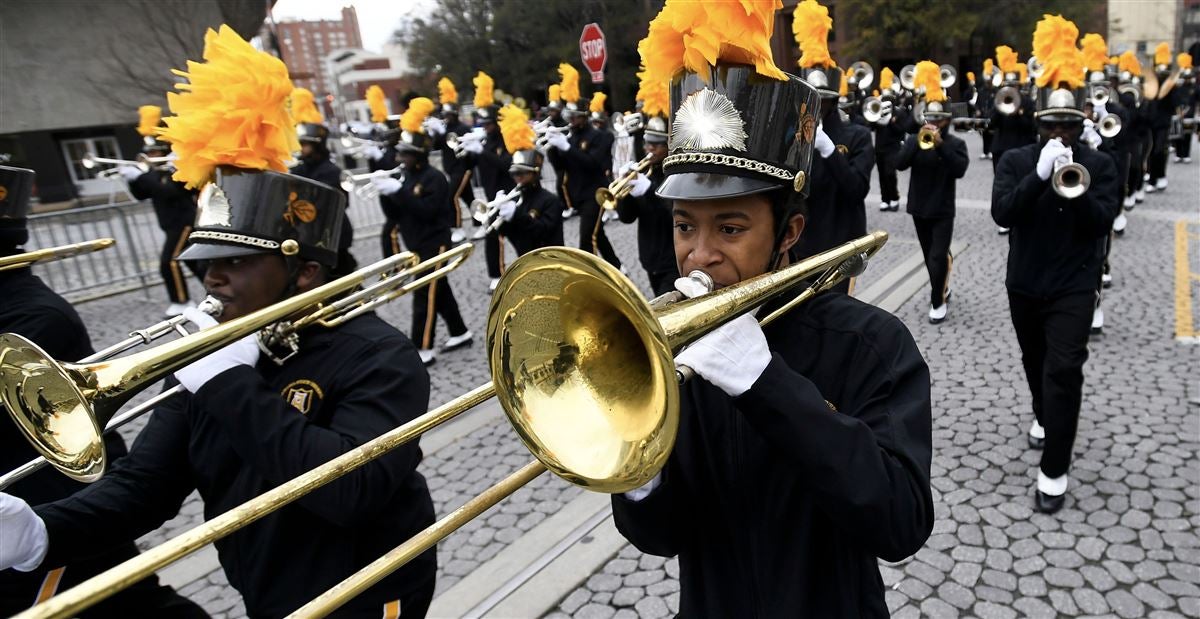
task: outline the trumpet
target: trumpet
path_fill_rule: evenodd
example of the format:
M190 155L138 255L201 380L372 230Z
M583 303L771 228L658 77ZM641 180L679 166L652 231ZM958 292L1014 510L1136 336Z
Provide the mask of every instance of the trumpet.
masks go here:
M1110 113L1099 121L1097 131L1102 138L1110 139L1116 136L1122 131L1122 123L1118 115Z
M875 123L882 119L883 115L883 102L881 98L874 96L864 98L862 112L864 120L870 123Z
M632 191L633 183L639 175L645 172L652 164L653 154L647 154L628 172L605 187L598 188L595 193L595 202L605 210L614 210L618 201L626 196Z
M849 68L850 75L848 80L860 90L868 90L874 79L874 72L872 66L868 63L864 61L856 61Z
M1000 114L1008 116L1018 113L1021 107L1021 95L1019 90L1012 86L1005 86L996 92L996 99L995 108Z
M911 91L914 90L916 71L916 66L912 64L904 65L899 74L899 80L901 87L905 90Z
M1090 94L1090 99L1094 107L1101 107L1107 104L1111 97L1111 92L1109 88L1102 84L1096 84L1091 87Z
M342 189L348 193L353 193L364 199L368 200L378 197L379 192L371 183L371 179L387 177L400 174L399 180L403 183L405 179L406 166L402 163L388 170L380 170L352 175L344 174L340 185Z
M1073 156L1068 152L1068 161L1062 164L1056 163L1051 178L1052 189L1060 196L1067 199L1077 198L1086 192L1090 184L1090 175L1087 169L1080 164L1073 161Z
M0 257L0 271L10 270L28 267L36 263L45 263L63 259L86 253L104 250L115 245L116 241L111 238L102 238L94 240L26 252L3 257Z
M366 157L366 150L373 148L386 148L386 144L370 139L363 138L351 135L343 135L339 141L345 154L360 159Z
M939 66L940 86L945 89L952 87L956 83L957 75L956 69L951 65L947 64L943 64Z
M475 199L470 205L473 219L481 225L488 224L487 232L491 232L493 228L498 228L501 222L496 217L501 205L518 197L521 193L522 185L519 185L503 195L489 202L479 199Z
M464 158L470 154L464 147L469 143L478 142L482 142L486 139L486 135L481 129L477 129L460 137L454 133L449 133L446 138L446 144L455 154L456 158Z
M1035 56L1031 55L1028 60L1026 66L1028 78L1032 81L1036 80L1045 70L1044 64Z
M80 164L86 169L90 170L94 169L99 165L126 166L135 166L143 172L148 172L152 169L168 165L174 160L174 156L151 157L144 154L139 154L137 160L129 160L99 157L92 153L88 153L80 160ZM113 177L119 173L115 167L98 173L99 177L106 178Z
M930 150L936 146L936 137L937 131L923 126L919 131L917 135L917 145L922 150Z

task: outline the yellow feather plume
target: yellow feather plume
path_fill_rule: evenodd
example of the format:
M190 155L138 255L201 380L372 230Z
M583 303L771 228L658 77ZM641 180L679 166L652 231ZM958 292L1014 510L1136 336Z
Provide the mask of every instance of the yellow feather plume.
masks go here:
M291 95L291 107L293 119L298 123L315 123L319 124L323 122L323 116L315 104L313 93L310 90L302 88L295 88Z
M676 74L683 70L691 71L708 80L708 69L720 62L753 65L760 75L780 80L786 79L785 74L773 63L770 41L774 26L774 12L783 6L781 0L747 0L700 2L692 0L667 0L663 8L650 24L648 34L638 45L639 55L651 81L669 83Z
M925 88L924 99L929 102L936 102L945 101L946 97L940 85L940 68L938 64L932 61L926 60L917 62L914 80L914 90L920 90L921 86Z
M849 90L849 82L848 78L849 76L848 72L844 71L841 74L841 78L839 86L839 96L848 96Z
M548 102L552 103L554 102L558 102L562 100L561 91L561 85L557 84L551 84L548 88Z
M1185 53L1179 53L1176 58L1176 63L1181 70L1189 69L1193 67L1193 57L1189 53L1183 52Z
M560 93L563 100L569 103L577 102L580 98L579 78L579 74L578 70L568 63L560 63L558 70L560 77Z
M1036 27L1033 39L1033 53L1041 63L1044 69L1035 82L1038 87L1064 87L1072 89L1081 87L1084 82L1084 58L1076 43L1080 32L1075 24L1059 15L1044 15Z
M639 87L635 99L643 101L643 113L647 116L653 116L657 115L668 116L670 111L669 92L669 83L665 81L657 81L650 79L648 71L643 68L637 75L639 79Z
M1018 76L1018 80L1022 83L1027 82L1028 76L1027 63L1018 63L1015 65Z
M1170 45L1166 42L1162 42L1156 46L1154 58L1155 65L1169 65L1171 61Z
M1133 76L1142 76L1142 70L1140 62L1132 50L1127 50L1119 56L1118 65L1118 70L1123 72L1127 71Z
M208 30L205 36L204 63L187 62L188 71L172 70L177 75L186 78L189 82L175 85L182 93L167 93L169 108L175 115L166 119L167 128L159 132L177 154L175 178L190 188L196 188L210 181L216 166L227 165L246 169L288 171L285 164L300 147L288 105L293 86L283 61L253 47L225 24L218 31Z
M439 92L439 102L442 104L457 104L459 99L457 91L452 81L447 77L442 77L437 84Z
M983 75L990 76L994 72L995 66L994 61L990 58L986 58L983 63Z
M882 91L887 91L892 87L895 77L891 69L887 67L883 67L880 74L880 79L879 86Z
M1115 66L1119 65L1120 60L1119 56L1110 56L1108 60L1108 64L1111 65Z
M369 105L371 122L381 123L387 120L388 114L388 110L386 100L386 96L381 87L377 85L370 85L364 95Z
M799 66L803 68L819 67L824 68L836 66L828 51L828 33L832 27L832 20L826 7L813 0L804 0L796 6L793 16L793 35L801 50Z
M153 105L143 105L138 108L139 118L139 125L136 130L142 136L147 137L155 135L158 131L162 113L161 107Z
M1083 57L1085 68L1089 71L1102 71L1108 60L1107 45L1102 35L1094 33L1089 33L1082 38L1081 43Z
M1005 45L1001 45L996 48L996 64L1004 74L1017 71L1016 64L1017 66L1018 55L1013 49Z
M966 72L966 76L968 83L974 83L976 78L975 73L971 71Z
M604 112L604 105L608 94L602 92L598 92L593 95L589 105L589 111L594 112Z
M400 124L402 130L411 133L423 133L423 123L430 113L435 109L435 105L431 99L424 97L418 97L411 100L405 112L401 115Z
M527 150L535 148L535 133L529 122L529 115L521 108L511 103L500 109L498 116L499 126L506 148L510 154L522 150Z
M476 77L472 79L475 90L474 99L474 104L476 108L482 108L490 106L494 104L494 82L492 78L482 71L479 71Z

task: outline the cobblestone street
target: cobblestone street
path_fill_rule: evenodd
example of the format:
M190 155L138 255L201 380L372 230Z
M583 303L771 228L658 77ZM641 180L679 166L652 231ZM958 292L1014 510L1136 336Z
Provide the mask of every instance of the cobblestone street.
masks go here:
M1115 241L1111 259L1115 285L1104 292L1105 331L1092 339L1085 375L1084 399L1066 508L1051 517L1032 511L1038 454L1026 446L1025 432L1033 417L1004 289L1007 243L990 219L991 161L979 160L979 137L964 135L972 154L971 167L959 185L955 240L966 245L955 257L949 318L940 325L929 325L927 283L896 312L911 331L932 370L934 441L932 480L937 521L928 544L910 560L881 566L888 606L895 617L1040 617L1113 615L1121 617L1200 617L1200 407L1200 346L1176 340L1178 303L1198 307L1200 284L1193 277L1180 291L1176 284L1177 221L1188 220L1196 237L1200 164L1168 166L1168 191L1151 195L1129 215L1129 230ZM550 618L666 617L678 611L678 562L644 554L626 545L559 600ZM439 545L439 595L584 492L547 473ZM496 416L426 456L420 468L428 481L438 516L446 514L531 459L504 418ZM440 354L430 369L432 408L490 380L484 352L488 280L481 246L468 263L448 277L467 324L475 335L474 346ZM81 304L79 310L97 347L158 320L166 301L161 289L156 288ZM885 229L892 237L856 286L865 290L919 250L911 220L905 213L879 213L876 178L868 203L868 230ZM217 618L245 617L241 601L219 568L180 589ZM637 259L635 226L612 221L606 228L634 283L648 293L649 283ZM177 516L138 542L149 548L201 522L202 502L193 494ZM380 315L407 334L411 324L411 301L404 299L381 310ZM362 265L379 258L377 238L359 234L353 250ZM1200 240L1185 241L1192 273L1199 270ZM565 223L567 245L577 245L579 219ZM121 430L130 442L145 422ZM901 173L901 194L906 196L907 174ZM194 299L202 291L193 280ZM441 324L437 341L447 337Z

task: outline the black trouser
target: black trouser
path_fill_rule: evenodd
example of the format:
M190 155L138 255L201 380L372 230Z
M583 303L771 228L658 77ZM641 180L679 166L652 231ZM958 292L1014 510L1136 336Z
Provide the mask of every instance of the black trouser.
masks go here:
M655 272L647 271L648 278L655 297L671 292L675 290L674 283L679 276L678 272L674 270Z
M1129 178L1131 163L1131 156L1129 152L1119 152L1116 161L1118 162L1117 169L1119 182L1118 189L1120 193L1119 197L1122 202L1131 194L1128 190L1129 184ZM1120 213L1124 211L1122 204Z
M1139 136L1134 136L1130 143L1130 158L1127 177L1127 191L1126 195L1132 195L1142 188L1144 183L1145 161L1146 152L1145 147L1145 141Z
M991 146L994 133L991 129L986 129L981 132L982 144L982 152L985 154L991 154Z
M462 228L462 208L465 206L470 214L470 204L474 197L473 190L470 183L471 177L471 170L466 170L449 176L449 185L452 192L452 206L454 210L454 222L453 227L458 228ZM476 226L480 224L475 222ZM474 218L470 218L473 222Z
M1087 345L1094 306L1095 292L1089 291L1069 294L1049 299L1036 298L1009 291L1010 311L1022 355L1022 360L1032 398L1032 407L1039 424L1045 428L1045 443L1040 465L1041 471L1048 477L1055 478L1066 474L1069 470L1082 398L1083 366L1088 357Z
M1165 176L1168 154L1168 128L1154 129L1152 137L1152 144L1148 161L1148 169L1150 176L1150 182L1153 183Z
M578 210L580 223L579 232L579 245L582 250L595 254L598 245L600 256L617 268L621 268L621 263L610 243L605 233L603 223L600 223L601 209L594 200L588 200L575 206Z
M1189 131L1185 131L1183 135L1175 141L1175 156L1182 158L1190 158L1190 154L1193 137L1193 132Z
M205 274L205 269L195 261L182 262L176 259L187 244L187 238L191 230L191 225L185 225L168 227L165 231L166 237L160 253L160 273L168 294L171 303L186 303L189 299L189 295L181 264L185 266L202 282Z
M432 284L416 289L413 294L413 324L410 338L421 349L432 349L436 330L436 316L440 316L445 321L451 336L457 336L466 332L467 328L462 318L447 277L440 277ZM447 246L443 246L417 251L419 257L423 260L445 251Z
M925 265L931 282L930 302L932 307L941 307L945 302L945 294L948 290L952 256L950 250L953 231L954 218L927 218L914 215L912 217L924 258Z
M876 150L876 163L880 183L881 197L882 202L898 202L900 198L898 191L898 186L896 168L896 159L899 153L891 150Z
M486 235L484 243L485 247L485 255L488 273L490 278L494 279L498 278L502 275L504 268L504 253L503 240L497 229L493 230Z
M382 257L386 258L394 255L400 253L403 249L398 223L391 219L387 219L382 227L380 237Z

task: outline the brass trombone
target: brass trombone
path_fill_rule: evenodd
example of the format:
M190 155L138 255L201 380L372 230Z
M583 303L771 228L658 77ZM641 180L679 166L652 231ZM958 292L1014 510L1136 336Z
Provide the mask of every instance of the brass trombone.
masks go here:
M309 616L330 612L548 468L573 483L604 492L620 492L641 486L665 464L677 430L679 396L672 353L728 321L774 297L793 291L813 277L814 283L763 321L769 321L859 271L887 240L885 232L876 232L775 272L765 274L701 297L675 303L657 312L622 274L602 260L575 249L556 247L536 250L519 259L506 272L489 311L488 339L493 380L447 403L20 614L18 618L69 617L144 578L160 568L242 528L404 444L496 395L499 384L502 404L511 421L522 420L517 431L544 464L535 461L296 612ZM605 421L605 433L598 437L562 415L565 409L582 421ZM595 459L576 449L584 443L600 445ZM511 337L536 332L539 338Z
M594 196L596 203L606 210L614 210L618 201L628 195L632 190L634 181L651 166L653 155L648 153L628 172L619 178L614 180L606 187L597 188Z
M104 250L116 245L116 241L111 238L100 238L100 239L36 250L8 256L0 257L0 271L24 268L37 263L43 263L55 261L86 253Z

